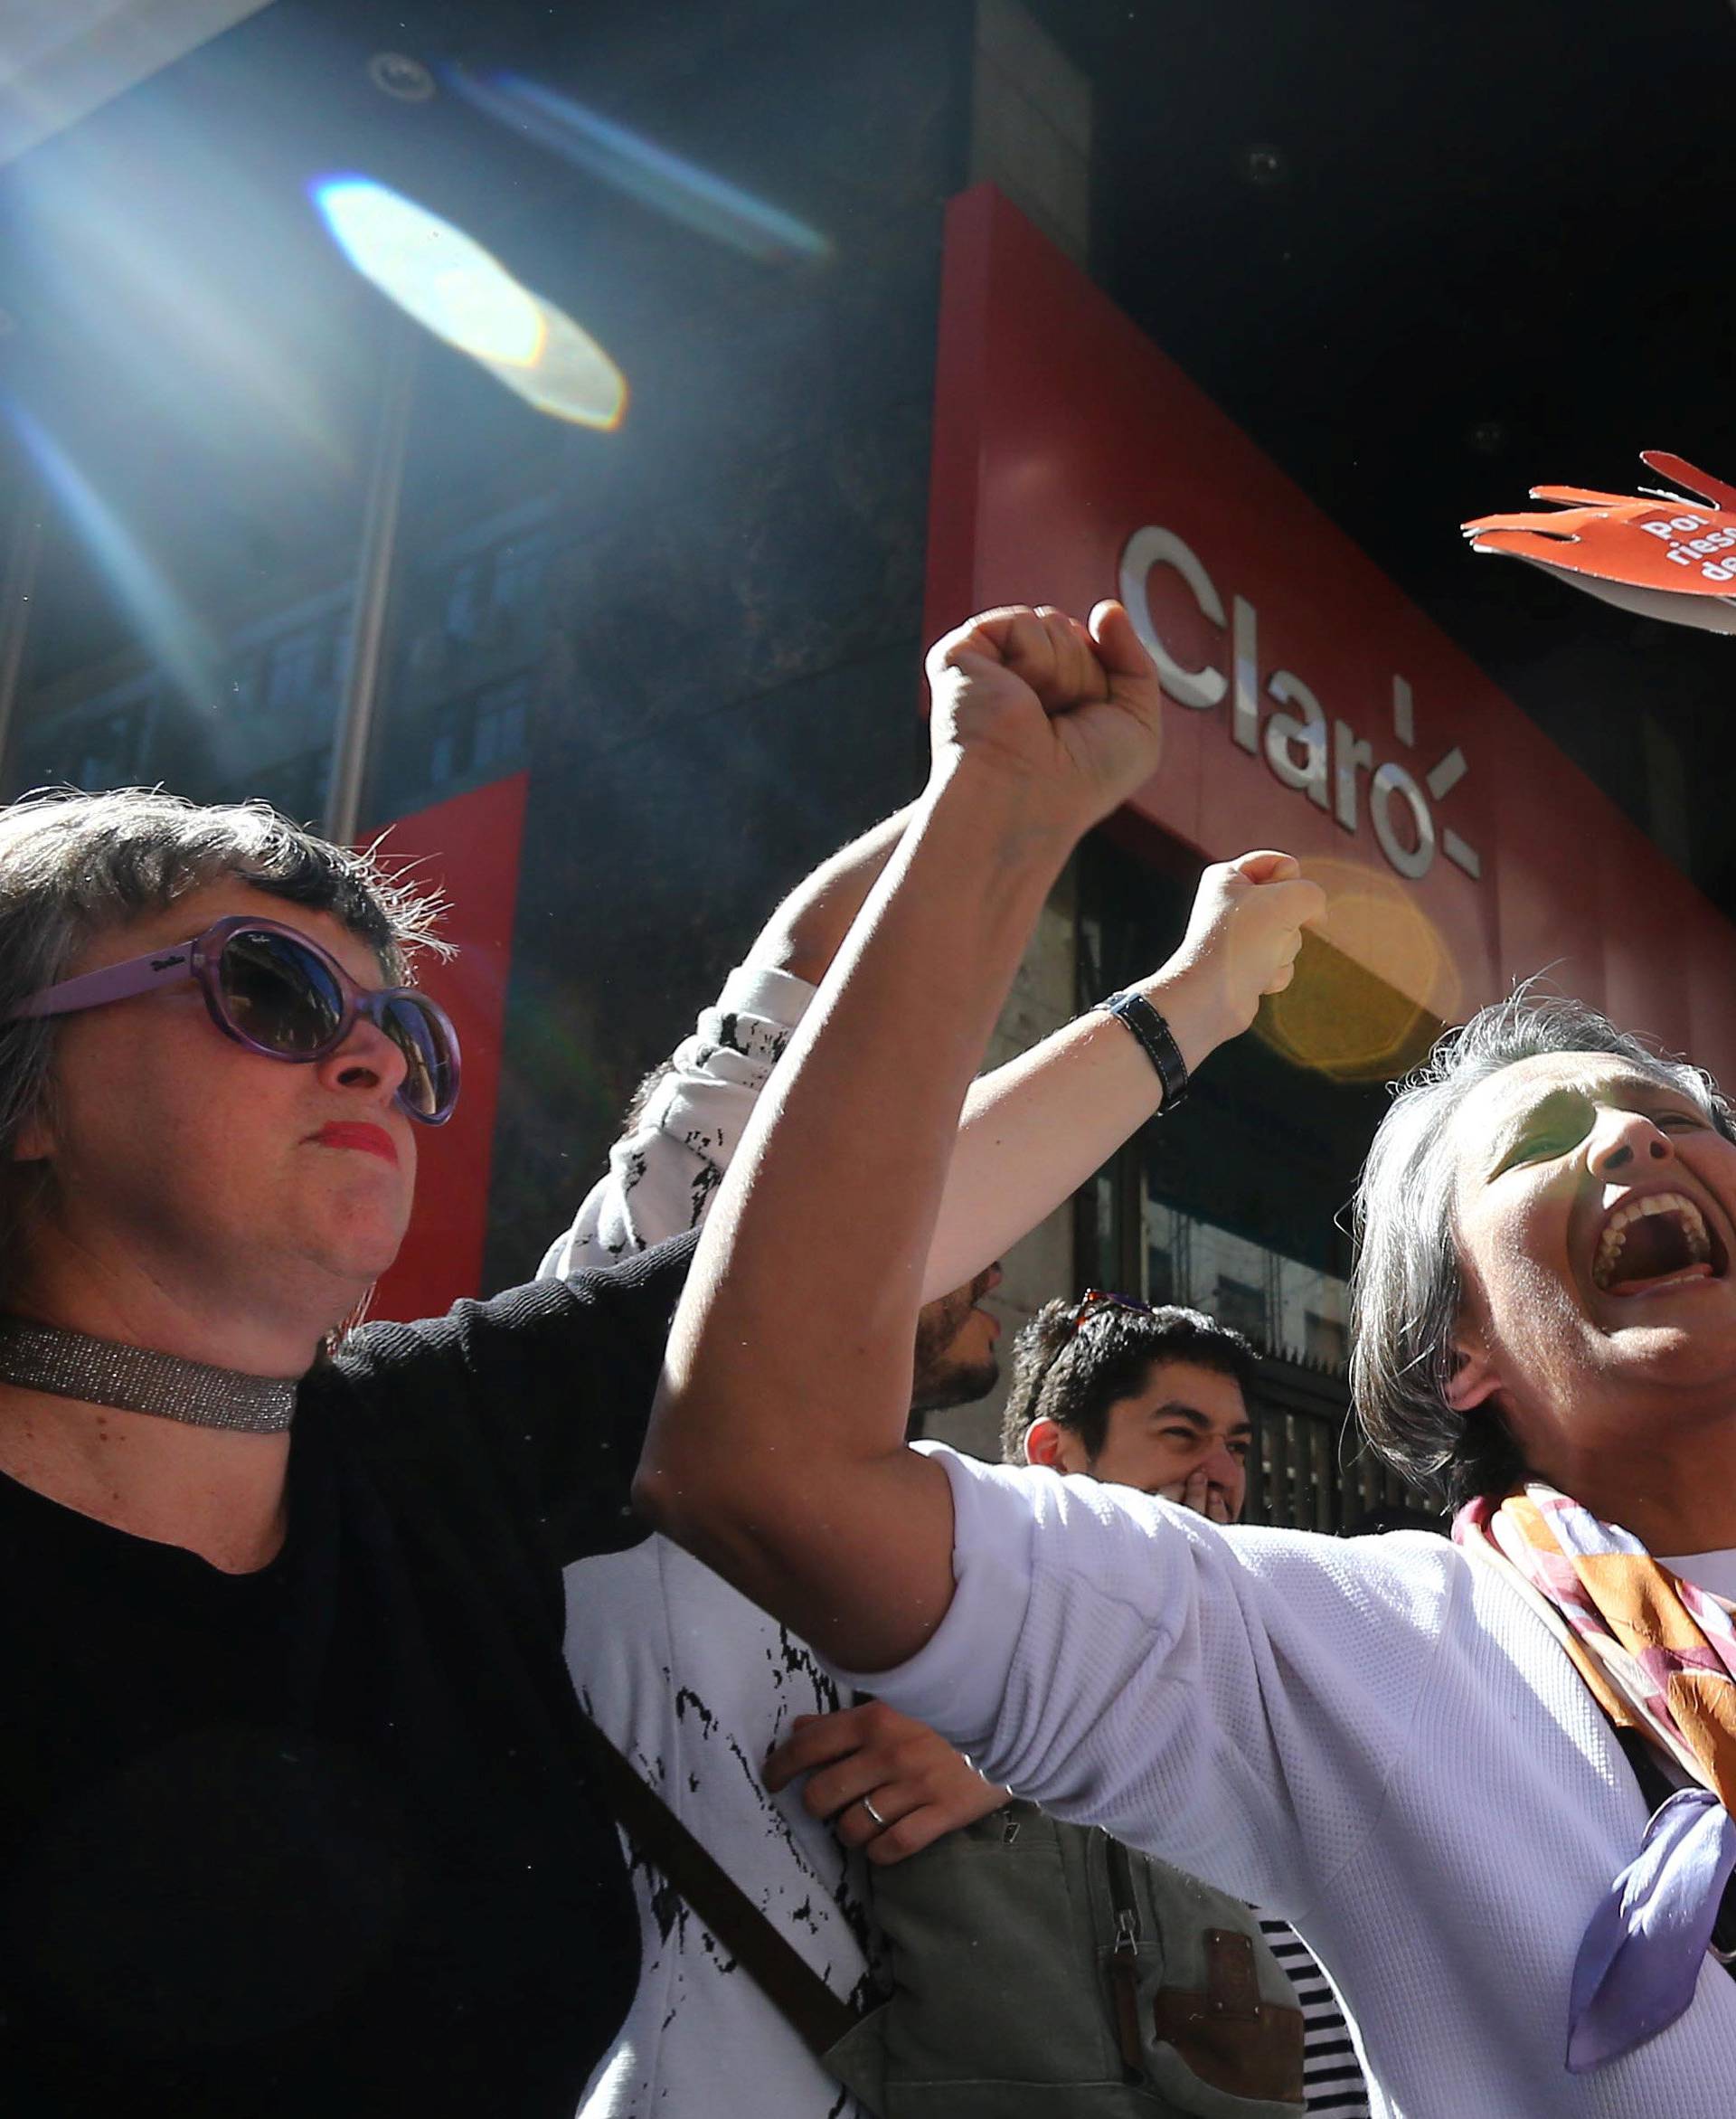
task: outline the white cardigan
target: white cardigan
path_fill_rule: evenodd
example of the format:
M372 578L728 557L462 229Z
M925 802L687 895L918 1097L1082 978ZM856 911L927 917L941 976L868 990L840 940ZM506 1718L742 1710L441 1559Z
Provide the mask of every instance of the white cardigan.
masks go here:
M938 1633L895 1672L844 1673L965 1746L986 1773L1065 1817L1097 1823L1291 1919L1329 1970L1363 2037L1377 2113L1401 2119L1723 2119L1736 2114L1736 1982L1709 1957L1685 2017L1630 2057L1588 2076L1564 2071L1568 1986L1580 1937L1600 1895L1637 1849L1647 1811L1609 1727L1546 1626L1495 1572L1427 1533L1344 1541L1278 1530L1218 1528L1179 1508L1089 1480L993 1467L937 1449L954 1488L956 1597Z

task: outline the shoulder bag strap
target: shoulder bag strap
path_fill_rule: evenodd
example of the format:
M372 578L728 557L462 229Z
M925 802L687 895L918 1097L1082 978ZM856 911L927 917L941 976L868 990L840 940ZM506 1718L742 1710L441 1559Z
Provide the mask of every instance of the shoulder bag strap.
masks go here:
M580 1719L596 1785L610 1814L717 1939L744 1968L815 2057L820 2058L860 2020L849 2004L838 1999L780 1932L754 1904L581 1708Z

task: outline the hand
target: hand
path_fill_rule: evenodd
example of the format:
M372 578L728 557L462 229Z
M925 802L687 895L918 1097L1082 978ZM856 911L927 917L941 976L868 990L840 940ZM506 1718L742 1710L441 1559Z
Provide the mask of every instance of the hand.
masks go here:
M1208 1480L1203 1468L1197 1469L1185 1480L1155 1489L1156 1496L1180 1505L1214 1523L1227 1525L1235 1520L1228 1498L1222 1489Z
M797 1717L790 1736L770 1753L763 1773L768 1788L777 1793L805 1772L810 1776L801 1800L811 1816L830 1821L839 1839L881 1866L897 1863L950 1832L991 1813L1009 1800L1009 1792L990 1783L935 1731L878 1700L826 1716Z
M1060 801L1068 824L1079 833L1110 812L1156 771L1161 749L1161 695L1155 666L1118 602L1102 602L1093 611L1089 628L1052 607L1001 609L980 614L932 648L926 665L933 700L931 744L936 768L963 756L997 764Z
M1732 629L1727 605L1736 576L1736 489L1665 451L1646 450L1642 460L1683 492L1631 497L1570 487L1546 486L1531 488L1533 498L1556 504L1554 512L1520 511L1486 515L1462 525L1477 552L1513 555L1543 566L1566 582L1629 608L1668 620L1719 630ZM1681 493L1702 495L1704 500L1684 499Z
M1153 981L1153 990L1192 1069L1219 1044L1248 1029L1264 995L1280 992L1290 984L1306 928L1319 923L1326 911L1326 896L1318 885L1303 878L1294 856L1264 849L1206 867L1200 879L1183 944Z

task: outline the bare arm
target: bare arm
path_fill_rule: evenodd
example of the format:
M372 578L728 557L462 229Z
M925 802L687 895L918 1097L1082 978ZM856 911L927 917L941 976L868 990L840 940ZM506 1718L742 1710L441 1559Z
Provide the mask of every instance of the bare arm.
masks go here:
M746 958L746 963L782 970L816 986L824 979L867 896L895 850L914 811L914 803L894 813L825 860L788 894L764 925Z
M790 892L768 920L714 1007L706 1010L609 1156L609 1168L542 1263L544 1277L604 1263L695 1224L708 1211L772 1064L813 988L823 979L913 815L908 805L828 857ZM1071 1023L1015 1060L973 1083L967 1099L922 1285L926 1301L967 1283L1064 1200L1159 1106L1160 1084L1143 1052L1123 1026L1097 1013ZM1261 992L1300 948L1300 928L1322 903L1316 885L1295 881L1296 864L1284 855L1259 852L1204 871L1184 941L1160 970L1137 986L1168 1020L1191 1070L1251 1020ZM791 986L769 990L750 973L787 974Z
M967 1100L924 1280L929 1298L966 1282L1081 1185L1161 1103L1161 1086L1147 1057L1123 1025L1099 1011L1080 1017L1031 1050L973 1083ZM1185 937L1165 966L1136 987L1166 1019L1192 1073L1217 1046L1251 1025L1262 994L1287 981L1307 926L1325 912L1325 895L1284 853L1260 851L1207 868L1201 879Z
M1162 1104L1161 1086L1146 1055L1123 1026L1099 1011L1078 1017L1018 1057L973 1082L966 1098L921 1286L925 1301L960 1287L1024 1235L1091 1176ZM1324 895L1288 855L1265 849L1207 867L1201 879L1185 935L1164 966L1134 987L1165 1017L1192 1073L1218 1047L1250 1026L1264 993L1297 956L1304 927L1324 913ZM794 889L769 919L745 960L820 984L916 811L911 803L833 855Z
M934 772L910 825L760 1104L710 1217L674 1329L637 1496L658 1525L835 1659L866 1670L902 1660L928 1640L951 1599L951 1504L944 1472L902 1446L910 1347L944 1178L965 1094L1042 902L1079 836L1146 779L1156 765L1159 694L1150 662L1118 606L1096 613L1094 639L1059 613L994 612L951 637L932 654Z
M696 1029L642 1087L625 1129L609 1151L608 1170L581 1202L571 1225L542 1260L540 1277L563 1277L586 1266L602 1266L699 1224L710 1208L771 1067L905 828L908 808L883 820L829 857L798 884L772 913L714 1004L701 1013Z

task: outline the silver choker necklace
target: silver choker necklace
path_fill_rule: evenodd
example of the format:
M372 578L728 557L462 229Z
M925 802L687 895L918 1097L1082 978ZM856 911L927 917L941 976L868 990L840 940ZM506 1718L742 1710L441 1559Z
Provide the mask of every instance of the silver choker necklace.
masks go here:
M295 1380L262 1377L14 1319L0 1318L0 1382L104 1406L161 1416L203 1427L267 1434L288 1431L294 1416L297 1388Z

